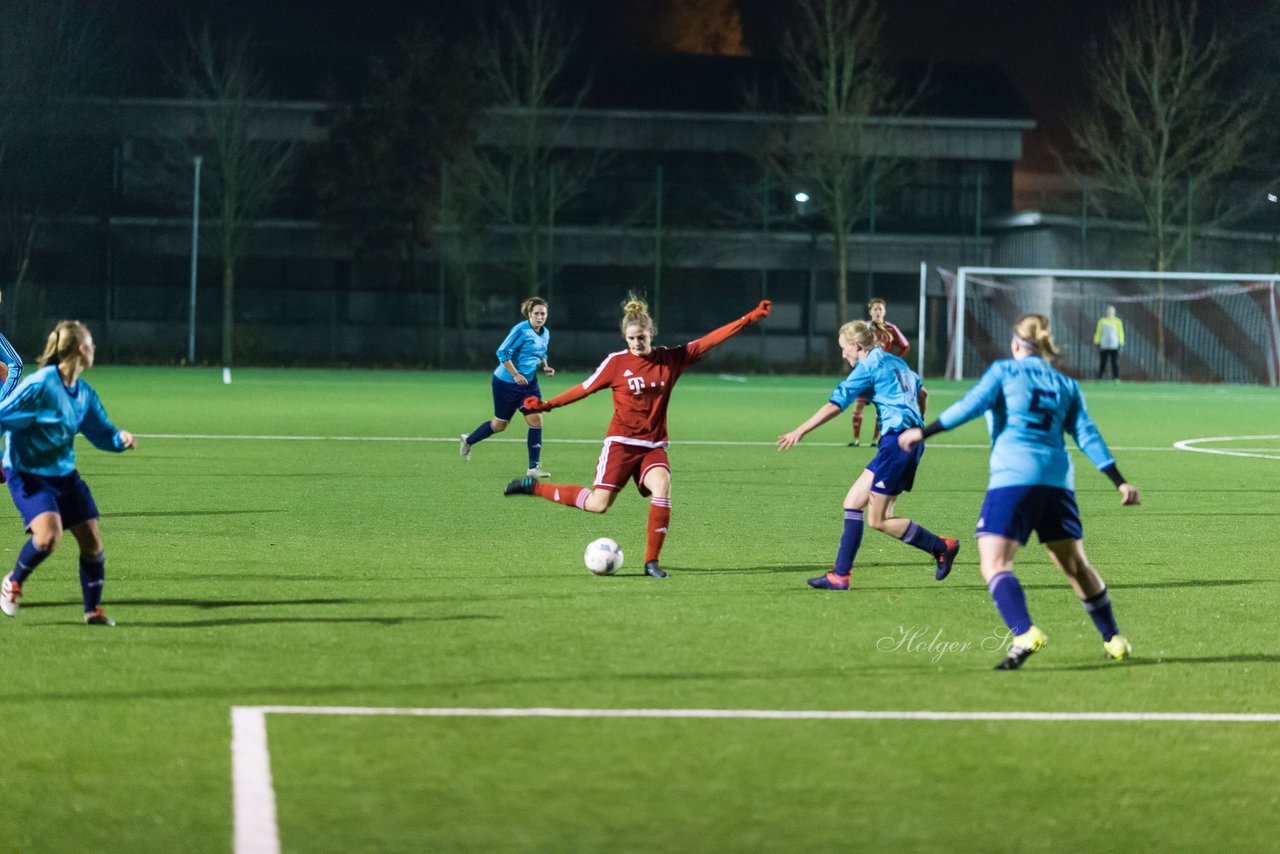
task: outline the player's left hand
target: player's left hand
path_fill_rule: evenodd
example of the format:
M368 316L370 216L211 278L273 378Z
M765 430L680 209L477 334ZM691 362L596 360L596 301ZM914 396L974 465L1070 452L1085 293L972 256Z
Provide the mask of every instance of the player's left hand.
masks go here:
M127 450L136 448L136 440L132 433L121 429L118 434L123 448Z
M1129 483L1125 482L1120 485L1119 489L1122 496L1122 506L1135 506L1140 504L1140 493L1138 488Z
M793 430L778 437L777 446L778 451L784 451L797 445L801 440L804 434L799 430Z
M768 316L771 309L771 300L761 300L757 307L746 315L747 322L754 323Z
M544 365L544 373L550 377L555 375L555 369L548 365Z

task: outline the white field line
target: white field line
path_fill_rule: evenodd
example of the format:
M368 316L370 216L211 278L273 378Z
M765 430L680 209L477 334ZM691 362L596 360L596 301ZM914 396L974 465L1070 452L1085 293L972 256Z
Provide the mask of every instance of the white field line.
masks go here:
M1259 440L1275 440L1280 439L1280 435L1256 435L1248 436L1213 437L1194 439L1185 439L1174 443L1174 448L1179 450L1218 455L1280 460L1280 449L1274 448L1238 448L1234 447L1227 449L1199 447L1200 444L1231 442L1239 442Z
M136 437L146 439L175 440L280 441L319 442L395 442L418 443L458 443L458 437L357 436L242 434L154 434L134 433ZM686 440L677 440L671 443L678 446L776 447L776 441ZM972 444L929 442L928 448L976 450L990 451L990 443ZM583 439L543 438L543 444L578 444L601 445L603 438ZM1113 450L1125 452L1165 452L1179 449L1172 446L1144 446L1122 447L1116 446ZM847 442L813 442L807 441L802 444L806 447L847 447ZM485 443L525 443L525 438L492 438L485 439Z
M247 707L233 707L231 711L232 731L232 770L234 823L233 834L233 851L237 854L280 854L275 798L267 739L265 714L261 708Z
M722 709L601 709L544 707L524 708L392 708L280 706L232 707L232 750L234 829L233 834L234 854L280 854L280 844L266 730L266 714L367 716L533 718L623 718L698 719L815 720L1025 721L1072 722L1280 723L1280 714L1268 713L1096 712L962 712L891 710L744 710Z

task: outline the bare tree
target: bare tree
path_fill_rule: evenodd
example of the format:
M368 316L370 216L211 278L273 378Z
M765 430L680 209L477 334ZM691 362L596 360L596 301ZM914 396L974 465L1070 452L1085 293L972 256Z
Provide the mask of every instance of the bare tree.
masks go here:
M543 291L546 239L559 211L581 192L598 165L599 154L574 154L564 151L563 140L589 90L588 81L575 86L571 81L571 63L579 33L557 7L535 0L499 4L493 24L481 23L477 60L480 73L498 106L490 112L490 120L504 125L513 142L502 147L492 146L479 149L470 170L459 170L458 177L471 176L479 195L492 216L516 229L522 257L522 277L526 294Z
M1219 221L1235 206L1212 197L1212 184L1240 167L1259 129L1263 98L1259 91L1230 79L1234 39L1202 21L1196 0L1138 0L1125 6L1129 14L1112 22L1105 37L1092 43L1088 53L1090 104L1071 121L1071 139L1078 151L1078 159L1067 157L1067 163L1077 163L1076 172L1101 182L1104 197L1120 215L1137 215L1145 224L1150 263L1156 272L1166 271L1192 234L1187 224L1198 220L1201 227Z
M98 21L68 2L45 0L6 0L0 4L0 257L9 292L5 307L13 326L19 326L26 281L41 222L59 205L74 205L76 193L58 185L65 171L66 141L76 126L72 99L86 94L103 56Z
M905 114L917 98L903 94L877 51L882 19L874 0L796 0L797 19L784 36L782 53L799 116L769 142L765 156L771 168L789 184L808 193L819 218L834 239L836 275L836 311L838 324L848 321L849 238L856 224L867 216L878 185L882 187L895 167L895 159L874 153L870 138L869 119Z
M218 46L207 27L189 37L190 55L180 81L185 95L195 103L195 123L190 138L183 141L186 169L195 155L203 156L205 175L202 207L218 228L222 267L223 307L221 357L223 366L232 366L234 354L234 301L237 264L254 221L284 185L297 150L296 142L272 137L264 132L264 120L270 96L260 74L253 68L247 53L249 39L241 37Z

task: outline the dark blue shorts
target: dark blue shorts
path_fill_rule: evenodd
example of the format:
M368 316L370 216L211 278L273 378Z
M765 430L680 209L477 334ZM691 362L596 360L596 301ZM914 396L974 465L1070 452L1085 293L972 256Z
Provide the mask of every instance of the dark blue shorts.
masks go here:
M1006 487L989 490L985 496L976 530L977 536L994 535L1017 541L1021 545L1025 545L1032 531L1036 533L1040 542L1044 543L1067 539L1082 540L1082 526L1074 493L1063 488L1039 485Z
M100 514L89 488L76 471L64 476L45 476L5 469L4 473L9 490L26 526L41 513L55 512L60 515L63 528L69 529L89 520L99 518Z
M877 456L865 467L874 473L871 490L873 493L895 496L911 490L916 472L924 451L924 442L919 443L913 451L902 451L898 444L898 432L883 434L878 444Z
M517 410L526 415L528 413L521 405L525 398L531 395L541 400L542 396L539 385L536 380L525 385L504 381L493 375L492 382L492 389L494 404L494 416L497 420L509 422Z

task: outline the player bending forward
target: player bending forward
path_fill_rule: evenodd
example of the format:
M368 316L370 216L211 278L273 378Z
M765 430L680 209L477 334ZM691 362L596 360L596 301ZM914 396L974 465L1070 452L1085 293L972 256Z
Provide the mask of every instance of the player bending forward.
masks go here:
M657 329L644 301L631 294L624 304L621 330L628 349L609 354L586 381L545 402L529 396L522 404L530 411L543 412L569 404L604 389L612 389L614 410L596 470L593 488L544 483L531 476L511 481L504 490L505 495L535 495L560 504L595 513L606 513L628 480L634 481L641 495L650 499L644 573L661 579L669 574L660 567L659 556L668 531L671 512L671 476L668 458L667 411L674 386L683 372L715 347L769 314L771 302L765 300L743 317L686 344L672 348L652 346Z
M844 502L844 526L832 571L808 581L811 587L829 590L849 590L851 573L863 538L864 524L934 556L936 580L944 580L951 571L960 546L956 539L938 536L912 520L895 515L896 499L913 487L924 448L906 452L895 440L900 430L923 425L923 406L927 396L919 377L899 358L878 347L871 325L864 321L851 321L841 328L837 339L843 356L853 370L832 392L827 402L802 424L777 439L779 452L794 447L811 431L841 414L854 398L873 401L884 422L885 435L880 441L876 455L851 485Z

